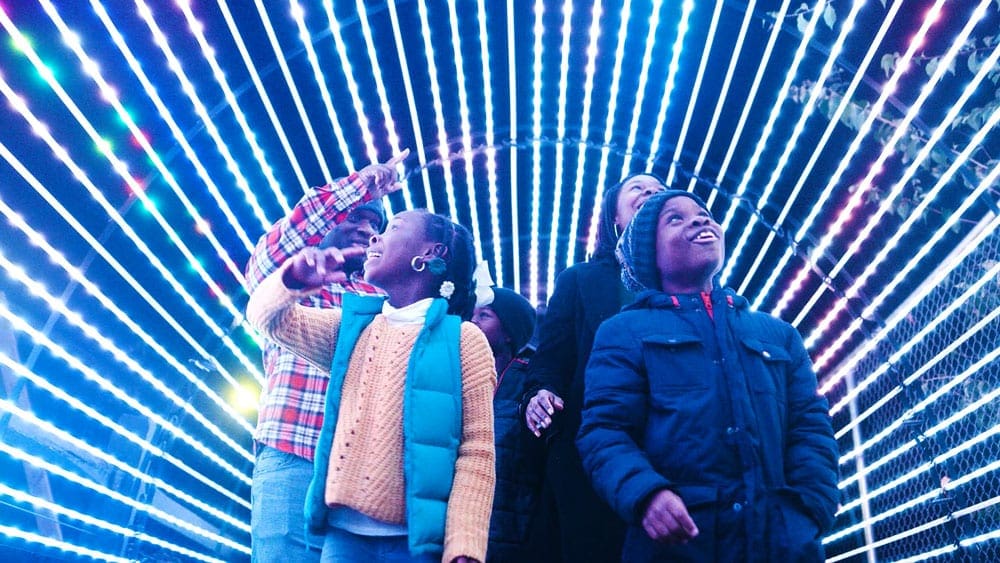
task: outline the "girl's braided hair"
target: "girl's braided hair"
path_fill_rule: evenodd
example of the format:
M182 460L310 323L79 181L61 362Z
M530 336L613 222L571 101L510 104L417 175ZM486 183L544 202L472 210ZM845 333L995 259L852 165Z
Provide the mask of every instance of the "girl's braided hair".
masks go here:
M475 303L474 271L476 263L474 246L471 233L462 225L452 222L448 217L423 210L419 210L425 215L425 234L427 241L442 244L447 250L441 258L446 265L445 271L437 276L439 282L450 281L454 286L454 291L448 300L449 304L448 313L456 315L467 321L471 319Z

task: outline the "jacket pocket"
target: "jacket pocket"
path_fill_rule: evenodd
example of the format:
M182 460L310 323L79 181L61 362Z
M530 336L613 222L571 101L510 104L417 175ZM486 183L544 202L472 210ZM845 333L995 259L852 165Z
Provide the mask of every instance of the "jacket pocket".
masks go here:
M701 339L691 334L656 334L647 336L642 339L642 355L647 370L651 390L655 396L657 391L672 393L688 391L704 391L711 385L707 378L705 352Z
M791 362L791 357L787 351L779 345L749 337L742 337L740 340L749 359L760 368L755 374L748 373L748 385L753 391L774 394L783 398L785 394L785 381Z

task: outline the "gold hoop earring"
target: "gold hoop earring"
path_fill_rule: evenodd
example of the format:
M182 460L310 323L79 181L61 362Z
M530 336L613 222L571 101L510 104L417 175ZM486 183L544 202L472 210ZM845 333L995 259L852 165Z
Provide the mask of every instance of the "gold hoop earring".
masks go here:
M414 256L411 260L411 268L416 272L423 272L426 268L426 263L418 261L422 258L419 256Z

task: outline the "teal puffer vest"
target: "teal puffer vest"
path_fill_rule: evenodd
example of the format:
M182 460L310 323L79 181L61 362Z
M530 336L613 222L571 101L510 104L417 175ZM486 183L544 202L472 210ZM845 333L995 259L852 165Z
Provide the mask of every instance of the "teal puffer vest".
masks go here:
M461 318L447 314L448 302L443 299L435 299L428 311L424 326L416 340L409 359L403 397L404 472L409 549L412 555L443 552L447 504L451 489L462 431L462 385L460 352ZM325 503L325 487L329 462L339 411L343 382L353 350L362 332L382 309L383 298L344 294L342 306L343 315L334 354L326 397L324 420L317 446L313 477L308 490L305 509L307 527L313 533L324 534L328 509Z

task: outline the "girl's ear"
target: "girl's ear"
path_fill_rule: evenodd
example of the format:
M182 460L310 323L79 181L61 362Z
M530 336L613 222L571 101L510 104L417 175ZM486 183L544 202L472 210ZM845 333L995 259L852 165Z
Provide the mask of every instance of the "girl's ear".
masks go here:
M429 257L433 257L444 258L448 252L448 247L441 243L435 243L426 251L425 255Z

